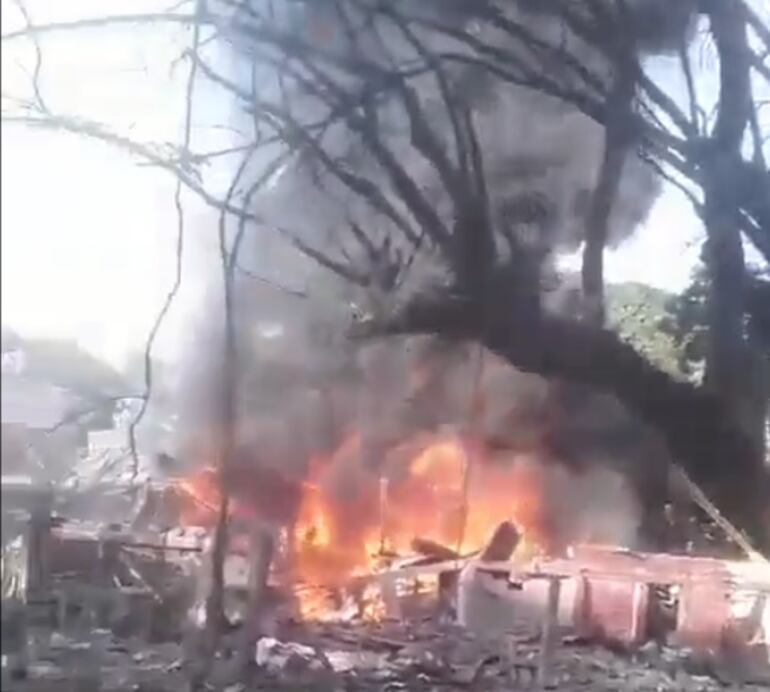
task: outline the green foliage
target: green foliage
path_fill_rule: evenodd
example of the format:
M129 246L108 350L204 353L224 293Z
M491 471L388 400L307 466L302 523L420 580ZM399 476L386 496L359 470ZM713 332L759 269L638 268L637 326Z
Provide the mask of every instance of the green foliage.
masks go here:
M705 266L699 266L694 273L692 282L682 294L669 296L665 306L666 316L660 323L661 329L672 338L680 355L680 368L690 376L703 371L707 353L709 281ZM768 352L770 343L767 317L770 313L770 292L768 288L767 271L748 266L747 277L747 297L746 336L758 349Z
M699 265L690 284L679 296L641 284L627 283L607 287L607 299L610 326L616 329L638 349L658 365L672 374L694 380L701 377L705 366L708 334L708 298L709 284L706 268ZM748 334L760 348L767 350L767 323L765 301L770 294L763 272L750 269L749 278L754 290L749 293L754 312L747 320Z
M681 295L670 296L666 304L666 317L661 323L661 327L674 341L679 352L680 368L690 376L695 376L702 373L705 363L707 348L708 326L708 279L705 267L700 266L694 273L692 282Z
M688 379L697 374L697 370L686 354L688 341L692 336L674 308L685 296L675 296L662 290L639 283L629 282L607 286L608 324L654 364L679 379ZM688 298L684 304L690 304Z

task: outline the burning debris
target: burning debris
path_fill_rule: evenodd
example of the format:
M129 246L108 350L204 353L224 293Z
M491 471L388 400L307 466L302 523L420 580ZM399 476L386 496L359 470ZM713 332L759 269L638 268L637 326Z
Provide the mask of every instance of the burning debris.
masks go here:
M360 451L359 440L351 437L329 458L315 460L300 487L294 522L275 524L257 508L233 502L229 546L225 564L226 611L233 632L232 655L273 689L296 689L298 684L335 687L347 680L356 689L419 689L436 684L459 690L478 683L486 689L583 684L599 690L622 681L631 689L710 689L730 681L767 683L770 664L770 566L756 555L743 562L576 544L563 552L550 537L540 509L539 476L528 464L503 468L483 459L483 450L456 436L442 436L398 446L375 471L367 493L346 497L335 478ZM13 684L20 690L34 678L46 679L52 690L79 657L103 671L102 657L123 659L113 676L125 681L128 667L144 670L138 676L189 678L190 656L181 644L202 613L218 487L206 470L192 476L168 482L145 493L144 505L164 512L143 514L144 528L59 519L52 513L52 495L4 487L29 512L25 532L5 547L3 559L5 675L31 678ZM174 507L178 525L162 530L156 520ZM138 641L155 642L171 659L138 647ZM83 628L97 628L101 643L82 635ZM219 664L221 677L233 678L233 665Z
M762 352L748 295L734 288L753 283L741 252L742 232L767 256L758 238L769 214L760 204L765 142L751 94L768 29L748 6L685 2L675 18L662 2L606 3L487 3L291 3L199 3L168 15L119 16L35 25L20 0L24 28L5 33L3 41L26 37L35 45L32 88L5 120L67 129L117 145L176 175L177 273L147 342L141 390L108 394L111 411L121 398L137 405L128 429L97 432L88 460L100 467L98 491L84 463L65 492L99 495L102 507L88 516L56 490L3 483L17 514L3 518L3 688L80 689L272 689L466 689L555 688L704 689L733 682L767 684L770 664L770 566L686 477L677 482L749 560L703 554L671 505L656 535L641 525L663 501L672 454L698 471L732 518L760 523L763 500L757 425L766 417ZM129 130L50 112L39 89L42 34L112 22L145 24L193 27L183 143L137 144ZM675 360L706 356L703 387L684 382L606 319L604 253L645 221L663 176L697 200L706 227L707 317L678 315L677 327L690 323ZM182 188L201 194L217 212L220 274L207 292L199 330L178 380L179 412L161 411L153 344L190 268ZM690 64L690 27L702 22L711 34L721 87L713 118L696 102L703 71ZM197 78L235 102L236 118L204 129L237 138L222 148L203 146ZM658 86L645 60L669 51L678 59L688 94ZM157 475L140 464L139 453L171 433L181 460L159 455ZM60 425L8 419L11 447ZM134 433L146 414L175 422L150 445ZM579 290L559 268L563 253L583 248ZM234 174L223 201L210 184L230 169ZM130 433L130 469L120 466L124 433ZM717 183L729 177L748 193L726 194ZM315 282L319 267L335 275L327 289ZM254 222L271 233L245 233ZM284 251L304 258L284 263Z
M688 555L648 553L622 548L638 530L637 486L619 469L594 463L578 469L553 461L536 422L503 416L496 426L529 427L524 444L504 443L474 416L470 424L420 420L417 424L369 425L350 414L330 444L309 445L305 454L288 442L288 430L259 421L258 434L238 431L236 450L224 474L213 466L219 443L207 429L197 439L192 465L164 462L165 477L127 486L118 478L98 486L98 496L113 498L111 524L93 520L105 512L87 513L70 495L97 493L93 484L55 489L4 481L4 505L15 512L3 520L4 675L14 679L9 689L51 688L85 670L107 690L147 683L171 691L202 678L232 692L250 676L256 689L386 689L564 687L577 684L609 689L626 679L629 689L708 689L727 680L762 681L768 664L770 574L765 563L685 476L673 478L752 559L745 563ZM224 493L228 495L221 635L216 657L208 640L214 540ZM425 395L422 370L418 389Z

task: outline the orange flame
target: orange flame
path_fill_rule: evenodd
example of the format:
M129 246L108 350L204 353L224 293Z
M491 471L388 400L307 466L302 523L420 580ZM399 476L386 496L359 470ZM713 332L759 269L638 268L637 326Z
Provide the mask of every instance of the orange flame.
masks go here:
M486 454L482 445L453 436L421 436L389 450L379 467L371 471L362 463L363 447L360 434L349 435L331 456L312 458L289 541L300 611L304 618L319 618L343 606L331 597L329 588L342 588L355 576L379 570L394 557L412 554L412 542L417 537L434 541L465 555L482 549L500 522L511 520L521 528L524 538L518 549L519 556L549 548L548 535L541 512L544 504L541 466L524 457L493 458ZM214 472L209 469L181 482L180 487L193 500L184 520L202 522L202 515L217 507L219 495ZM360 597L361 617L377 619L385 612L381 596L373 592Z
M504 460L496 463L486 458L481 447L453 437L434 437L398 447L388 455L379 473L356 479L354 486L369 506L342 501L332 493L336 478L350 473L348 454L360 455L360 439L350 439L329 459L315 461L311 469L310 482L306 485L295 529L296 566L299 579L308 584L343 584L354 575L376 571L389 555L411 554L411 543L417 537L432 540L465 554L481 550L501 521L512 520L522 528L525 536L518 554L529 554L548 544L540 514L542 503L538 466L524 460ZM378 613L379 605L369 609Z
M188 526L193 525L207 526L215 521L221 499L221 494L215 468L206 467L199 470L194 475L176 480L176 487L180 494L188 500L182 504L181 515L181 523Z

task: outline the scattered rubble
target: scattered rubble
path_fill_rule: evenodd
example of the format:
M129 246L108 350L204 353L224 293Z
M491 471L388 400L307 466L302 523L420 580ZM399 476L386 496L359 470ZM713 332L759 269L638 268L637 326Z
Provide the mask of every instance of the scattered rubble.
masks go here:
M440 628L431 623L383 623L376 624L352 623L294 626L293 640L260 639L255 650L255 665L248 681L235 680L227 648L215 662L212 689L228 692L254 690L469 690L542 690L537 680L540 643L511 636L492 642L456 628ZM150 645L136 638L121 639L102 629L79 637L52 636L40 642L24 679L13 680L4 668L2 689L14 692L96 690L103 692L134 690L173 692L189 689L181 644ZM555 651L549 688L559 690L708 692L720 690L770 690L770 678L740 683L730 678L730 671L714 668L685 651L657 647L625 653L613 652L595 645L561 642ZM389 640L386 648L375 644L380 637Z
M503 522L482 550L468 556L428 539L415 539L411 557L394 559L379 572L358 575L336 587L303 585L340 607L327 610L325 621L298 618L299 585L277 569L282 544L267 529L252 526L250 535L233 538L226 568L226 610L232 623L207 671L207 689L234 692L253 690L534 690L703 691L733 689L770 689L770 566L760 558L744 562L638 553L622 549L576 546L568 557L521 559L515 551L522 537L514 524ZM5 544L3 555L3 689L16 692L115 691L173 692L190 689L200 663L188 637L199 625L194 618L207 568L208 534L204 529L174 527L171 531L65 520L53 516L50 495L23 490L28 517L18 538Z

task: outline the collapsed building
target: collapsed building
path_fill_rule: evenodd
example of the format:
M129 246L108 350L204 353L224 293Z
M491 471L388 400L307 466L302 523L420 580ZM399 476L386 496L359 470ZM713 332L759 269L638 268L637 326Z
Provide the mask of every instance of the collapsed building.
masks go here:
M358 439L348 439L326 463L317 460L298 489L299 507L292 524L278 523L275 514L236 499L232 510L230 540L225 562L225 610L231 625L242 628L252 623L260 634L253 656L261 668L285 674L284 663L306 649L280 642L289 622L312 629L314 623L361 623L375 628L389 622L451 622L476 639L537 642L536 654L509 665L529 670L538 683L556 686L555 659L570 642L584 642L633 652L653 641L664 647L690 651L698 660L729 661L739 667L741 681L769 680L764 672L770 664L770 567L704 498L695 498L750 554L746 560L641 552L624 547L556 541L542 512L542 468L524 464L503 473L475 458L478 488L463 488L464 464L481 450L446 433L399 448L379 471L378 483L370 488L359 482L355 496L340 496L338 483L328 486L323 471L352 473L350 463L362 453ZM203 615L202 605L209 585L213 522L220 500L217 474L205 470L145 487L142 512L134 514L133 523L66 519L56 514L64 504L61 495L16 478L3 479L3 512L26 513L18 538L5 546L3 561L3 602L24 604L24 632L44 627L68 633L79 622L150 642L176 641ZM18 608L4 608L4 646L12 648L12 633L19 625ZM259 476L265 497L282 492L273 477ZM407 644L385 638L400 651Z
M660 445L610 400L511 371L483 353L484 367L478 370L478 353L425 342L404 351L378 344L360 357L359 372L341 378L337 361L309 374L307 353L286 366L284 346L273 338L270 345L283 368L268 368L270 399L248 413L235 435L236 449L224 476L216 468L218 433L208 414L181 429L180 460L165 456L147 467L139 485L131 478L131 457L97 449L75 469L79 482L53 487L16 477L3 479L3 566L4 646L13 660L32 632L109 631L121 641L143 640L149 648L185 641L187 631L205 626L205 601L210 590L212 545L223 489L229 494L229 538L224 564L226 614L230 628L257 633L250 658L265 673L285 678L297 658L315 660L303 643L321 627L325 638L374 642L378 664L383 646L391 662L407 651L414 623L433 623L424 640L425 655L434 656L448 626L457 645L471 636L480 647L511 641L515 653L494 655L543 684L555 682L564 655L578 642L633 653L654 642L665 651L688 651L700 661L733 661L738 681L767 680L770 600L770 568L685 477L667 476ZM653 515L643 498L673 490L663 516ZM704 513L731 541L714 541L692 517ZM364 675L345 652L346 674ZM36 654L30 654L16 666L30 668Z
M734 558L734 546L698 545L704 534L686 517L658 516L659 527L642 526L666 489L666 451L610 397L492 367L471 378L484 356L480 349L430 351L415 368L400 362L407 350L380 343L364 354L340 345L344 331L330 319L323 326L325 349L310 338L312 301L300 308L272 300L256 305L261 320L239 319L248 311L236 305L239 340L258 344L259 373L240 373L235 451L224 469L217 469L221 437L219 372L200 388L191 376L184 400L195 412L181 432L184 463L138 489L129 474L114 487L40 488L19 479L4 479L4 503L16 516L3 550L4 635L8 648L28 648L25 632L46 627L63 633L77 627L154 640L180 641L186 628L199 626L210 584L217 514L227 515L231 535L225 549L225 609L229 625L254 626L258 638L249 658L267 670L317 654L286 641L289 621L310 631L320 622L380 624L396 620L454 624L478 639L535 639L538 682L551 685L560 647L580 641L633 650L652 640L708 658L740 660L742 681L758 679L753 666L768 664L768 564L748 547L748 560ZM477 93L483 149L503 155L486 157L496 224L502 231L543 246L543 277L552 282L557 251L576 248L582 238L582 214L592 186L586 175L601 157L601 127L527 90L493 97ZM369 213L362 202L338 205L310 183L316 172L285 170L265 209L301 226L311 208L314 218L307 235L331 239L337 227ZM612 242L626 236L646 215L658 189L657 177L633 156L612 222ZM445 674L435 663L441 643L435 637L430 654L408 673L431 683ZM97 518L79 516L72 494L99 493L103 505ZM432 174L404 138L397 150L423 183ZM358 638L401 653L410 646L406 625L401 637ZM209 350L196 345L192 359L203 370L201 354L222 353L220 342ZM285 268L270 252L262 233L256 255ZM140 498L130 519L120 510L127 498ZM462 74L464 84L485 88L474 71ZM295 263L288 279L306 278L308 267ZM437 197L429 203L449 215L448 201ZM419 277L436 268L422 255ZM343 135L334 154L352 154ZM511 667L531 665L514 650ZM717 526L719 515L695 495ZM291 11L300 22L306 8L298 3ZM745 543L737 532L727 529L737 546ZM330 652L322 663L338 672ZM337 312L349 307L335 298Z

